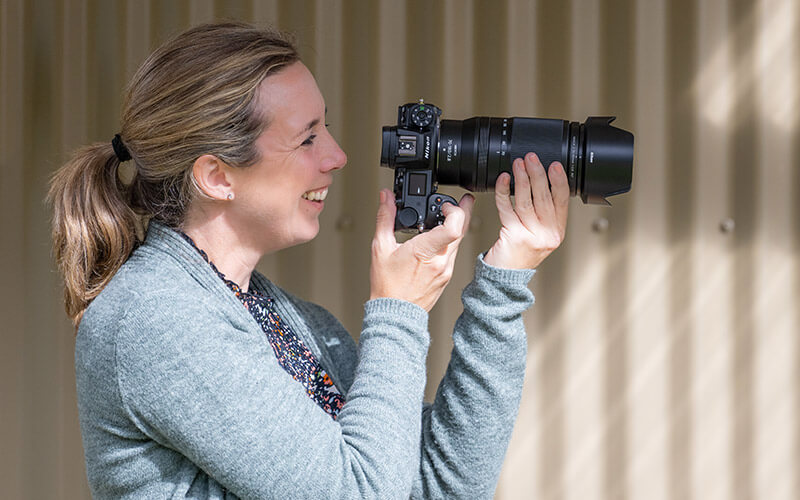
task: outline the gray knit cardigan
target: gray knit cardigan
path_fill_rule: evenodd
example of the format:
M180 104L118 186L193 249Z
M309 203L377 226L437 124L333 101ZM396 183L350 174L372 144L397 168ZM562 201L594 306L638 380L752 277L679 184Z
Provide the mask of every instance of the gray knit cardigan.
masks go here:
M423 403L428 345L427 313L416 305L392 298L367 301L358 347L339 322L325 309L290 295L255 271L250 286L274 298L276 310L320 360L347 402L334 421L279 364L259 324L191 245L173 230L153 222L144 241L85 312L76 338L76 370L79 412L89 482L95 498L462 498L492 498L518 409L524 374L527 343L521 313L534 302L527 285L534 271L511 271L488 266L479 256L474 279L463 291L464 312L455 323L451 361L432 404Z

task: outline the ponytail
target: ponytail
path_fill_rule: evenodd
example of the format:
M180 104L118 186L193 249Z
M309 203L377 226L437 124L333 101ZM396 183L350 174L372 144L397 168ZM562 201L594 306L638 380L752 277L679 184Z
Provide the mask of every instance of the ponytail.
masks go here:
M67 314L77 327L88 304L99 294L130 255L137 242L137 228L141 223L141 219L130 206L128 188L117 178L120 161L110 143L97 143L78 150L70 161L61 167L52 177L47 200L53 210L52 237L56 262L65 282L65 305Z
M170 227L181 228L191 202L200 194L193 181L192 166L198 157L211 153L230 166L246 168L260 160L256 141L264 129L268 118L257 105L258 89L264 79L300 59L289 35L269 29L259 29L243 23L218 23L198 26L178 35L151 54L134 75L127 89L120 117L120 133L109 143L95 144L82 149L52 177L48 198L53 210L52 233L56 261L65 281L66 312L77 327L86 308L109 282L137 245L145 220L156 220ZM123 184L118 176L119 164L132 157L135 162L135 173L130 185Z

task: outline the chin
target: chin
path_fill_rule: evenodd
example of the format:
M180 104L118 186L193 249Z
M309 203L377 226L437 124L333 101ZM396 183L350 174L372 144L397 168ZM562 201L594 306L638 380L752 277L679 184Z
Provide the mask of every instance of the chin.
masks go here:
M298 245L306 243L311 241L316 238L319 233L320 227L318 221L315 221L315 224L309 226L302 231L295 234L295 241L294 245Z

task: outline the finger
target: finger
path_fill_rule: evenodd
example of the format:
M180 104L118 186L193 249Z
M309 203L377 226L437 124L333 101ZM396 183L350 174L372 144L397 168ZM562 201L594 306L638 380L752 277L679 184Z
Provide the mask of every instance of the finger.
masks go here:
M467 234L473 209L475 203L475 199L473 195L467 193L464 194L459 202L459 206L464 213L464 222L461 231L461 236L457 239L449 244L446 252L447 256L448 268L453 269L455 260L459 246L465 235Z
M464 210L450 203L445 203L442 207L445 219L444 223L434 228L430 232L423 233L412 239L415 243L417 247L417 251L425 258L430 258L434 256L439 255L447 251L448 245L462 237L462 232L466 216Z
M559 233L563 239L565 235L568 214L569 196L569 183L564 169L562 164L558 162L554 162L549 169L549 175L557 225L558 225Z
M514 195L514 199L515 211L523 225L530 229L537 226L539 222L534 210L533 201L531 191L531 181L523 159L516 159L513 164L514 178L515 182Z
M446 268L452 271L455 266L455 262L460 244L464 240L459 239L449 245L447 251L447 261Z
M464 194L459 202L459 207L464 211L465 215L465 219L464 224L462 230L462 236L466 234L469 228L470 223L474 205L475 203L475 199L473 195L468 193Z
M451 203L445 203L442 207L442 212L445 217L444 223L441 226L446 227L448 234L457 238L463 236L463 229L467 221L468 214L461 206L457 206Z
M503 171L498 177L495 187L495 200L501 224L506 227L511 227L520 223L519 219L514 210L511 200L510 188L511 178L511 174Z
M457 249L460 239L464 237L468 230L473 208L476 199L471 194L467 193L462 196L458 206L463 211L464 217L463 223L461 227L461 232L459 238L455 243L451 243L448 252L454 252L453 246ZM446 219L451 214L454 207L451 202L447 202L442 205L442 212Z
M525 164L526 170L532 182L532 193L535 213L540 222L547 224L554 219L554 208L547 175L543 166L538 156L532 152L525 156Z
M382 189L379 194L379 205L377 213L376 222L375 241L382 244L392 243L396 243L394 232L394 221L396 213L396 207L394 193L387 189Z

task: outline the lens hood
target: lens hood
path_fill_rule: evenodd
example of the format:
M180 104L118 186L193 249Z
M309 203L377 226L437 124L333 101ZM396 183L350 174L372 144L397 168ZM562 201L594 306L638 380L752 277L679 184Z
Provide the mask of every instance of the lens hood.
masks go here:
M611 205L606 198L612 196L628 192L631 186L632 178L633 148L633 134L629 132L610 125L617 117L589 117L584 124L585 144L584 160L585 166L580 192L583 203Z

